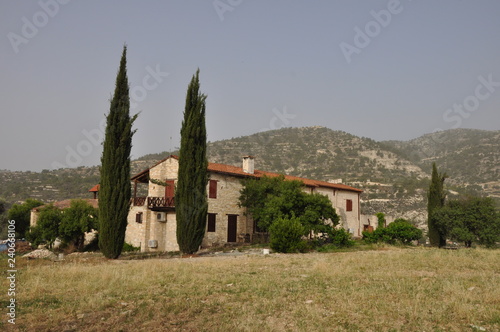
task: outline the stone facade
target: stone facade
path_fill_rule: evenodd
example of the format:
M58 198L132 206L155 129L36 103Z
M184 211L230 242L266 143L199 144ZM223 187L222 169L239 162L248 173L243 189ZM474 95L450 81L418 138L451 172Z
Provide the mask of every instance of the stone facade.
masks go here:
M170 156L149 169L140 173L131 179L136 185L141 182L148 185L148 197L134 197L128 217L128 223L125 241L133 246L140 247L142 252L159 251L175 251L179 249L176 239L176 224L175 207L169 205L167 197L174 194L162 184L166 183L175 186L177 180L178 160L176 156ZM219 246L228 243L236 243L249 242L255 234L255 226L251 216L247 216L244 208L238 206L240 192L242 188L241 179L247 177L274 176L278 174L254 170L253 157L248 156L243 159L243 167L209 163L209 182L207 186L208 208L209 213L206 232L201 247ZM285 178L302 180L306 184L305 191L312 193L319 193L327 196L341 218L341 226L347 229L355 236L361 236L361 227L359 205L360 190L343 185L285 176ZM155 202L160 202L163 206L157 207Z

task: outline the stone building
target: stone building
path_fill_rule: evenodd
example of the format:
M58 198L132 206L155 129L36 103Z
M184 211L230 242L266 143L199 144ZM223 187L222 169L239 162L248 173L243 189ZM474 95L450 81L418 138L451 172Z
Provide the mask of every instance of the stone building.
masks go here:
M133 246L140 247L142 252L151 251L175 251L179 249L176 239L176 220L174 194L178 169L178 157L170 156L150 168L132 177L134 185L134 193L129 214L125 241ZM275 177L280 174L256 170L254 166L254 158L250 156L243 157L242 167L213 163L208 163L209 181L207 185L208 211L206 233L201 247L222 245L226 243L235 243L250 242L260 235L257 231L255 223L245 212L245 208L238 206L240 191L242 187L241 180L245 178L259 178L263 176ZM285 176L285 180L298 180L304 183L306 192L327 195L341 220L340 225L350 232L354 237L360 237L362 229L360 214L360 195L362 190L338 183L333 183L290 176ZM147 186L147 196L137 196L138 189L140 185Z

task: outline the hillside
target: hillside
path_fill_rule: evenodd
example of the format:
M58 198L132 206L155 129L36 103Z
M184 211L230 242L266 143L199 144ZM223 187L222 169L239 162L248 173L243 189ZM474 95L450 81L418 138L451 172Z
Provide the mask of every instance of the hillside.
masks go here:
M422 136L406 142L396 141L383 142L394 149L394 151L420 167L425 167L433 162L439 165L440 169L450 175L449 182L458 185L480 186L487 193L492 196L500 197L500 131L486 131L467 129L456 129Z
M488 131L457 129L425 135L409 141L390 141L378 142L368 138L355 136L345 132L332 130L324 127L308 127L304 128L287 128L209 143L208 150L209 161L240 166L242 155L254 155L257 169L329 181L339 181L363 189L362 202L363 213L370 214L382 211L388 214L412 219L421 224L426 221L426 200L425 195L432 162L436 162L441 171L445 171L450 177L446 182L451 196L470 193L477 194L487 194L500 200L500 131ZM12 203L31 197L47 202L69 198L90 197L88 190L99 181L98 167L80 167L75 169L46 170L40 173L0 171L0 196ZM163 152L144 156L132 162L132 174L149 167L171 153Z

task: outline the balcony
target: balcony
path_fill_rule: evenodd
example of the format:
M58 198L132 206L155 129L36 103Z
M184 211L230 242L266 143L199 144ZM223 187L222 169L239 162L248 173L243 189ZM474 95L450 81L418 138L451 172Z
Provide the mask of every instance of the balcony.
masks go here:
M175 209L175 202L174 197L136 197L132 198L132 202L133 206L143 206L147 203L148 208L154 211L166 211Z

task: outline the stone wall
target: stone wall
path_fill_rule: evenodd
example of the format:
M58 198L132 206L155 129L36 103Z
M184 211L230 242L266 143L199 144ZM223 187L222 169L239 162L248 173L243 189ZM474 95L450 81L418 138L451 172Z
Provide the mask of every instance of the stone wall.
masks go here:
M145 231L146 229L145 225L149 211L145 206L131 206L128 216L127 221L128 222L125 237L125 242L134 246L135 247L140 247L142 251L146 251L147 243ZM136 215L142 212L142 223L136 223Z
M216 173L210 173L210 180L217 180L217 198L208 198L208 212L216 214L216 225L215 232L207 232L204 240L202 246L209 246L226 243L228 238L228 215L237 215L237 227L236 231L237 237L237 242L243 242L245 234L253 234L253 223L250 222L245 215L245 208L238 206L240 191L242 187L240 179L233 176Z
M174 158L170 158L155 166L150 169L150 179L162 181L169 180L177 180L178 168L178 161ZM165 197L165 187L151 182L149 182L148 196L155 197Z
M360 224L359 195L357 192L320 187L318 188L314 188L313 192L325 195L329 198L332 204L340 218L339 225L348 231L352 236L357 237L361 236ZM347 211L347 200L352 200L352 211Z

